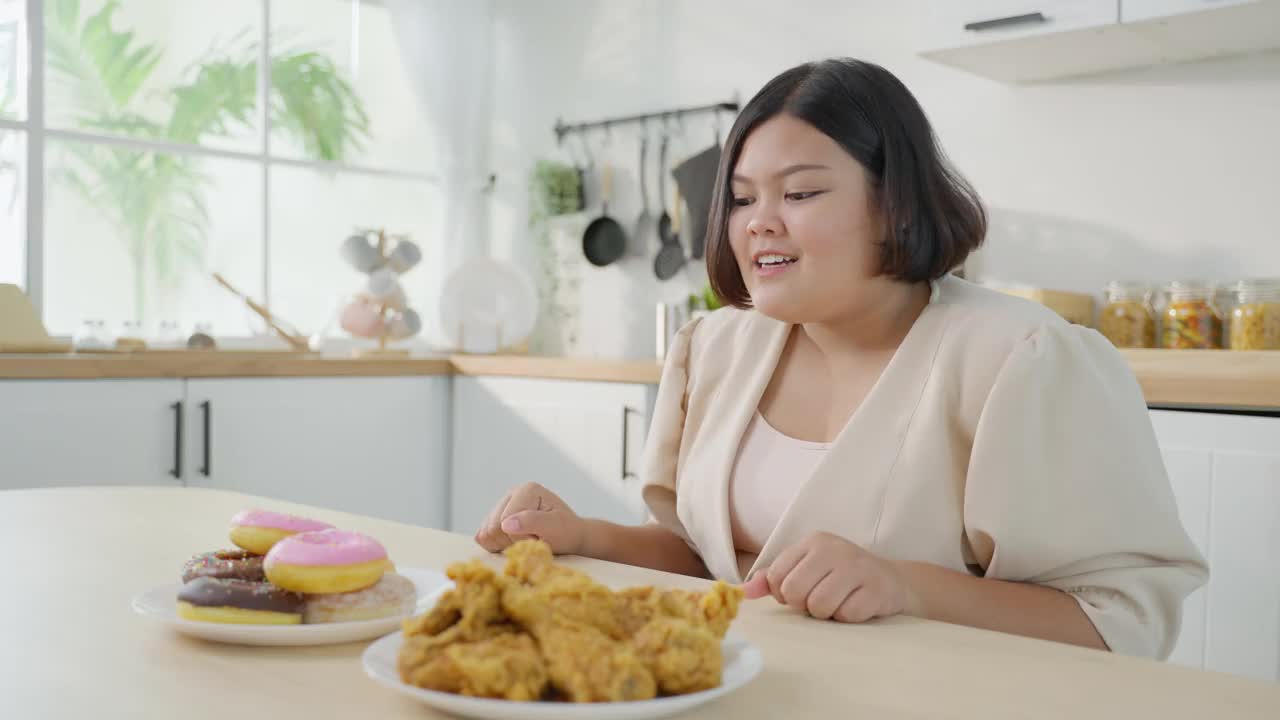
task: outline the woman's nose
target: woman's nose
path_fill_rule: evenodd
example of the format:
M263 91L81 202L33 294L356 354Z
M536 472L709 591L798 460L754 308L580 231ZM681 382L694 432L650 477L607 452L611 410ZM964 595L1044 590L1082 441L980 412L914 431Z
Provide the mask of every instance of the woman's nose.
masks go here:
M781 224L777 217L776 213L762 208L760 211L756 212L747 225L747 230L749 234L757 236L764 235L778 235L781 231Z

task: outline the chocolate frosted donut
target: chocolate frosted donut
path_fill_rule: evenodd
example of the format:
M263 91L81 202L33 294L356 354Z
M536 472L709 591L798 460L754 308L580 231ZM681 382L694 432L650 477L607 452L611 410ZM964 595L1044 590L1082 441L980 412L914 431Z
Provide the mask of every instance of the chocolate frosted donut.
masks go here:
M263 557L243 550L219 550L194 556L184 565L182 579L185 584L199 577L206 577L222 579L235 579L258 582L265 581L263 565Z
M299 624L305 600L301 594L283 590L265 582L198 577L182 587L177 596L178 615L187 619L220 622L277 624Z

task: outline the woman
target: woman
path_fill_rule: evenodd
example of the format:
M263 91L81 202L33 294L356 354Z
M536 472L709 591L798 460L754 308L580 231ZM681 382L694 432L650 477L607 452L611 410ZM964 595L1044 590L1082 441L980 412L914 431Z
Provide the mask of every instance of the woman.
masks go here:
M673 340L663 372L645 454L643 496L653 518L646 526L628 527L579 517L556 495L536 483L518 487L499 503L475 537L490 552L526 537L542 538L557 551L745 584L748 597L770 596L816 618L852 622L901 613L1136 655L1166 658L1176 641L1183 598L1207 579L1206 564L1183 530L1140 389L1120 354L1094 331L1074 326L1039 305L977 287L949 274L983 239L986 219L975 194L944 160L921 107L897 78L874 64L845 59L800 65L771 80L744 108L725 144L708 234L707 265L713 288L731 306L685 326Z

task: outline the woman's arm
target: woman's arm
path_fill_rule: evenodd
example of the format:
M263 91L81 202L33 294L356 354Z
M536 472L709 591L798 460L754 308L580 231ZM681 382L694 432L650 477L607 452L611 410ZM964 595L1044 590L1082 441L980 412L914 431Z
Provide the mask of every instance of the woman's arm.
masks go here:
M670 530L657 525L625 526L598 519L586 519L581 550L579 554L589 557L703 578L709 577L704 561L684 541Z
M908 589L904 614L935 620L1106 650L1107 646L1074 597L1056 589L1039 585L982 578L928 563L899 561L897 565Z

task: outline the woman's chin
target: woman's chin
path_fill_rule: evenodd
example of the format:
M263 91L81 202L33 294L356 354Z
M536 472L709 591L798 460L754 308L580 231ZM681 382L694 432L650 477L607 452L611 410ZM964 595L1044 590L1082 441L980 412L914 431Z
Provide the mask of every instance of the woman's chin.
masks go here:
M797 298L788 297L786 293L772 292L765 292L752 295L752 305L756 311L772 319L787 323L799 324L813 320L814 313L811 309L807 309Z

